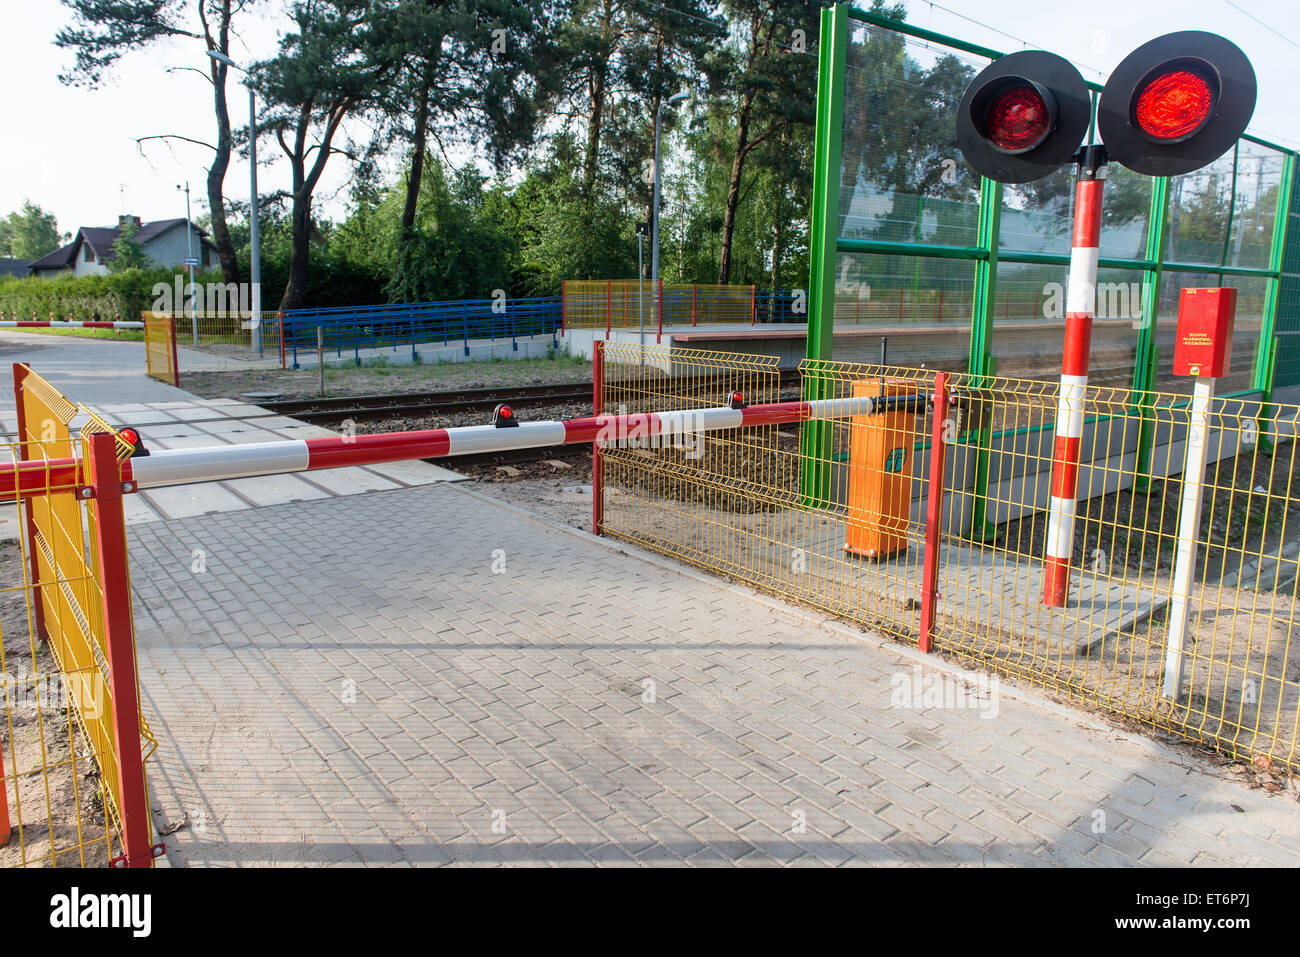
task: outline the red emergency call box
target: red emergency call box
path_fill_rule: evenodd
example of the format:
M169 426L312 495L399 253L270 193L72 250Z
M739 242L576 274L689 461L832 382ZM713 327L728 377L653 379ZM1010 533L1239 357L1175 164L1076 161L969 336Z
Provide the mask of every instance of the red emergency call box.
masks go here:
M1173 364L1173 375L1221 378L1229 372L1237 292L1236 288L1185 288L1181 292Z

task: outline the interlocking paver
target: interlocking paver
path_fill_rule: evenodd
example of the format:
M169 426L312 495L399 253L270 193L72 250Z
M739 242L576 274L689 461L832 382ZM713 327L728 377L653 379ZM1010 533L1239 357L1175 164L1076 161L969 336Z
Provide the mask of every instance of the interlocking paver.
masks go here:
M212 824L202 835L186 828L167 838L177 863L321 862L417 864L810 864L1127 865L1300 863L1296 805L1189 767L1194 760L1098 727L1090 719L1003 694L995 719L959 709L914 710L891 706L891 678L917 668L919 659L694 573L533 519L462 488L436 485L285 505L131 528L141 681L160 744L150 779L168 821L203 808ZM509 575L491 575L489 554L507 550ZM207 572L188 572L193 547L208 551ZM1106 834L1089 830L1096 809L1108 814ZM792 834L796 810L805 813L807 833ZM654 699L643 697L646 677L655 680ZM494 811L504 812L504 830L494 831Z

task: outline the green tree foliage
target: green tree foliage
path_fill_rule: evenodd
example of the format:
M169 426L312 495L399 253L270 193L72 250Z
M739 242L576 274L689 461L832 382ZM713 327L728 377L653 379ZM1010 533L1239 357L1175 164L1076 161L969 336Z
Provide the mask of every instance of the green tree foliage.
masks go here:
M378 0L302 0L292 6L293 29L282 36L278 56L257 66L255 76L263 100L268 104L261 131L274 137L289 161L291 171L290 250L288 274L279 308L285 310L305 306L311 263L312 206L315 190L332 154L342 151L334 143L343 121L379 99L381 86L395 74L403 53L394 43L396 7Z
M501 196L501 220L517 242L519 251L515 286L528 295L558 295L563 280L625 277L635 275L637 256L634 223L640 218L624 204L583 190L582 162L573 138L559 137L551 161L533 171L507 196Z
M175 270L170 268L130 269L106 275L76 276L65 274L50 278L0 278L0 312L24 318L48 319L50 315L81 321L96 319L111 320L118 315L124 320L138 320L142 311L150 309L154 303L154 285L162 282L171 287L175 280ZM220 273L215 270L196 274L196 282L220 281Z
M0 256L25 260L39 259L58 248L65 241L58 230L55 215L25 200L22 209L12 212L0 222Z
M149 260L142 247L134 238L139 229L133 221L128 220L123 225L113 243L114 258L109 261L107 267L110 272L117 273L132 269L143 269L149 264Z
M721 5L731 26L731 41L717 48L705 66L712 94L709 110L727 121L715 127L714 153L730 162L727 187L723 202L717 283L731 282L736 215L744 193L747 166L760 165L797 126L810 127L815 117L816 60L808 53L807 38L816 34L820 8L828 4L822 0L725 0Z

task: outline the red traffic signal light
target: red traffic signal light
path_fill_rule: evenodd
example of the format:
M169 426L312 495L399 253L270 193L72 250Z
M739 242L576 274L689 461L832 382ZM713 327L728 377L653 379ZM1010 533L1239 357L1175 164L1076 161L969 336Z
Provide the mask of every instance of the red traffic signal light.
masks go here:
M1153 140L1178 142L1195 133L1210 116L1215 96L1208 81L1195 71L1175 68L1151 77L1137 93L1134 109L1134 117L1137 127Z
M1037 84L1013 81L993 96L983 116L984 135L997 149L1010 154L1019 154L1038 146L1051 130L1054 121L1052 95Z
M1248 59L1237 46L1221 36L1201 31L1184 31L1159 37L1139 47L1121 62L1106 84L1098 106L1098 127L1110 158L1141 174L1170 176L1190 172L1214 161L1228 150L1249 124L1256 100L1256 78Z
M957 144L968 162L981 175L1007 183L1026 182L1045 177L1070 159L1080 145L1092 113L1086 84L1076 69L1062 57L1043 51L1022 51L998 59L983 70L968 87L959 106L957 120Z

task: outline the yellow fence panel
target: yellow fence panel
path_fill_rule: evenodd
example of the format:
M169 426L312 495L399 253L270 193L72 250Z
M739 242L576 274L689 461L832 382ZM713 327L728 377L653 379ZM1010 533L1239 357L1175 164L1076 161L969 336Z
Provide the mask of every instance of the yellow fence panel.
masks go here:
M179 372L174 318L166 314L150 312L144 312L141 317L144 323L147 366L147 375L174 386L179 386Z
M101 567L99 510L84 463L90 462L90 436L96 432L114 435L112 448L119 460L129 455L132 447L95 413L74 404L24 365L15 368L22 442L8 450L12 459L48 461L79 458L75 481L52 482L20 504L23 532L5 558L1 590L22 594L23 604L6 603L0 614L0 630L7 641L15 631L27 631L27 649L0 651L0 670L5 676L5 710L0 751L0 865L91 866L119 862L131 851L136 867L152 848L128 847L126 806L132 805L132 829L153 841L141 787L124 796L121 782L134 780L122 762L114 689L127 679L134 690L129 727L121 731L132 748L126 759L139 765L156 747L138 708L139 693L132 652L130 675L115 676L109 662L122 651L110 646L106 607L131 620L124 540L119 534L112 568ZM89 419L81 434L74 436L69 426L78 415ZM106 602L106 581L119 584ZM18 606L27 609L22 619L11 614ZM134 747L137 733L145 748Z
M663 283L661 295L656 293L656 284L650 280L625 279L621 280L573 280L564 282L562 297L563 324L565 328L637 329L644 323L646 329L668 326L747 323L755 322L756 295L755 286Z

